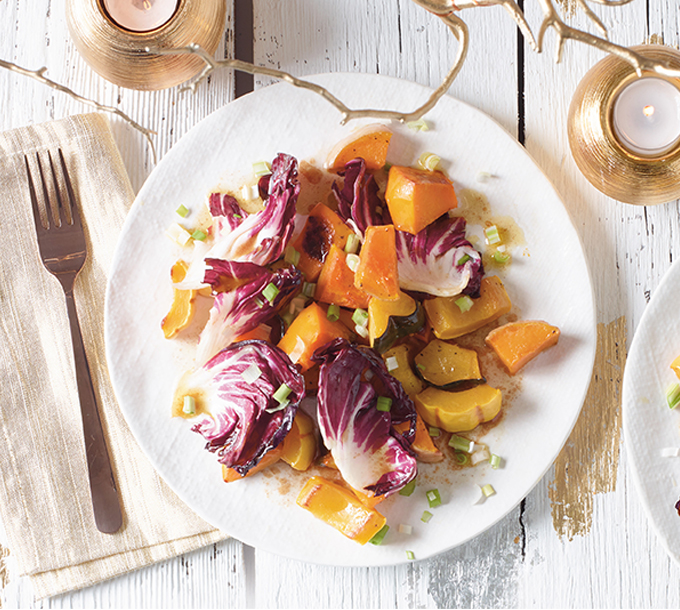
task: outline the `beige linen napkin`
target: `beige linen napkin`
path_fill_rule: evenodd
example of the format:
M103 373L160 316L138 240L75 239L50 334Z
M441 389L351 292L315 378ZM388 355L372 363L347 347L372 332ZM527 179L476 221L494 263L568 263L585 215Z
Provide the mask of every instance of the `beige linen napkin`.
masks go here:
M37 599L86 586L218 541L226 536L201 520L164 484L138 447L118 407L107 371L104 347L104 306L107 275L124 218L133 200L133 193L106 117L90 114L0 133L0 196L2 237L0 241L0 517L21 573L30 576ZM88 240L88 260L76 283L75 294L85 345L125 517L121 530L113 536L99 533L93 520L68 320L63 292L57 280L47 272L39 258L27 183L24 155L53 150L62 147L80 203Z

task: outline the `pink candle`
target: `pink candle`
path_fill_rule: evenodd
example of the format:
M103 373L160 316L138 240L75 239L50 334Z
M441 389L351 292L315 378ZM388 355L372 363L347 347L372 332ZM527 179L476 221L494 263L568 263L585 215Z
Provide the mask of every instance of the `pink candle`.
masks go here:
M111 19L120 26L126 29L137 32L145 32L158 28L168 21L176 11L179 0L102 0L103 6Z

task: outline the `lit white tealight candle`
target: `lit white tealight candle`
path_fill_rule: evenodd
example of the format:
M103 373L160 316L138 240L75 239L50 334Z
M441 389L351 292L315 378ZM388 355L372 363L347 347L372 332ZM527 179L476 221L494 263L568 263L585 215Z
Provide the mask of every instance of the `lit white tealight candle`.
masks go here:
M656 77L643 77L633 82L622 90L614 102L613 113L613 122L614 130L622 145L632 152L644 156L653 156L661 154L673 147L680 138L680 90L670 82Z
M168 22L176 10L179 0L102 0L105 9L113 21L123 28L137 32L146 32L157 28Z

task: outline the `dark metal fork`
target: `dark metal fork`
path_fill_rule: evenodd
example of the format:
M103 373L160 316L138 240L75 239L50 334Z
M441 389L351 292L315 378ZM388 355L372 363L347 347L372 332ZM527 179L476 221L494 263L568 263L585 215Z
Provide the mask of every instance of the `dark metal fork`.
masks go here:
M62 193L51 154L48 152L49 167L52 178L54 197L50 197L50 192L39 154L36 155L45 206L46 227L42 222L39 203L28 158L25 158L31 200L40 254L45 267L59 280L65 293L71 332L87 459L94 516L97 527L102 533L116 533L122 524L122 516L115 479L112 471L83 342L74 299L74 283L87 258L87 247L79 210L62 152L58 150L59 164L66 197L62 197Z

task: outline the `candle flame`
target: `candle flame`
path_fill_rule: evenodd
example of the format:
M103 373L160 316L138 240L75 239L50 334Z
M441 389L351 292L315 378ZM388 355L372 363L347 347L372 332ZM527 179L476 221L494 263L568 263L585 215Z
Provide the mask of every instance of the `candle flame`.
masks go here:
M654 106L652 105L647 105L643 107L643 113L645 117L650 117L654 114L655 110Z

